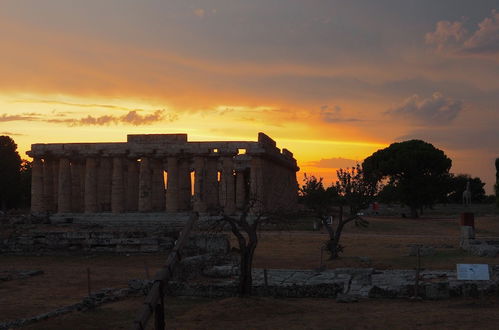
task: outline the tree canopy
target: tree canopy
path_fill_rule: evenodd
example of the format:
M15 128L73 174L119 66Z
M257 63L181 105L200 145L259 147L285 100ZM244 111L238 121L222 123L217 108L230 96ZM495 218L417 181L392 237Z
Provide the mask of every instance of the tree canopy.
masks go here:
M365 176L374 182L385 182L393 186L389 189L394 189L401 202L410 207L412 217L418 217L418 210L425 206L431 206L439 199L446 194L446 189L452 162L445 154L442 150L435 148L432 144L419 140L410 140L405 142L393 143L389 147L377 151L365 159L362 165Z
M470 183L471 199L472 203L475 202L482 202L485 198L485 192L484 188L485 184L478 176L473 178L467 174L460 174L456 175L450 174L450 186L449 192L447 196L447 202L456 203L462 203L462 199L463 193L466 189L467 184L468 180Z
M17 145L11 137L7 136L0 136L0 208L5 211L8 208L15 207L18 201L19 193L21 159L17 151Z

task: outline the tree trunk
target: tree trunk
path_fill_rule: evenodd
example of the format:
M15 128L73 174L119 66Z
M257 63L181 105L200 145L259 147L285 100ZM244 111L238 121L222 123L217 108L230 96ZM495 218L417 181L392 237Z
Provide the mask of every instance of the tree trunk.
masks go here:
M411 218L418 218L418 211L417 207L411 206L410 209L411 214Z
M245 248L240 250L240 263L239 286L239 294L241 297L250 296L252 293L252 264L255 248L256 250L256 242L249 241L248 246L243 247Z
M328 223L328 217L322 217L321 220L323 227L325 227L328 233L329 238L326 242L326 248L330 255L330 259L336 258L337 257L337 253L333 252L336 250L335 247L338 244L334 242L335 235L334 234L335 232L331 224ZM333 255L336 254L334 258Z
M331 243L332 243L331 254L331 259L334 259L339 257L340 249L340 245L339 244L342 231L344 226L346 222L344 222L341 218L338 223L334 237ZM341 217L342 219L342 215L341 213Z
M327 223L327 217L322 219L324 225L328 231L329 239L326 244L327 249L330 254L330 260L338 258L341 251L339 244L342 230L346 222L343 221L343 206L340 206L338 218L338 224L335 231L332 226Z
M248 274L248 250L246 247L242 250L240 250L240 263L239 286L239 296L243 297L244 296L250 295L252 278L251 279L251 274Z
M252 263L255 251L258 241L257 231L260 218L255 219L252 224L248 223L246 218L247 216L247 212L243 212L240 216L240 220L236 220L230 217L225 217L225 219L230 226L232 232L238 241L240 257L239 289L239 296L243 297L252 295ZM244 231L247 236L247 240L243 233Z

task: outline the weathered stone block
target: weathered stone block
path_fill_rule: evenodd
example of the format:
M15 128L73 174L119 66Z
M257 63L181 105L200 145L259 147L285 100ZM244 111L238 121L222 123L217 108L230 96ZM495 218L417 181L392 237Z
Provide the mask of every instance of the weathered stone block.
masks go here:
M468 250L474 255L485 257L492 257L490 258L496 257L499 252L499 248L486 244L482 244L478 245L470 245L469 249Z
M239 267L238 267L234 265L223 265L219 266L215 266L209 267L203 270L203 275L210 277L217 278L227 278L233 276L235 276L239 274Z

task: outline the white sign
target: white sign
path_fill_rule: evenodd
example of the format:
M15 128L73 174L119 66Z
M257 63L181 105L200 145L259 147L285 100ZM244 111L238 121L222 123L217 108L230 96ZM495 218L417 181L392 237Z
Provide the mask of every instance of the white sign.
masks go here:
M457 280L490 280L489 268L488 264L457 264Z

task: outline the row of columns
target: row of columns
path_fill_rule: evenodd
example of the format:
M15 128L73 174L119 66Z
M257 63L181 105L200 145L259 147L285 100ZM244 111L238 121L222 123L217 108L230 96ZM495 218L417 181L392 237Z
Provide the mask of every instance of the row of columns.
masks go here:
M32 212L37 213L50 212L65 213L78 212L93 213L110 211L116 213L139 211L140 212L163 211L175 212L193 209L200 212L221 211L230 214L247 205L250 193L263 193L263 189L251 188L254 184L262 184L261 175L257 173L261 168L239 170L235 170L234 158L230 156L217 158L213 157L195 156L193 158L167 157L166 162L162 159L143 157L139 161L122 157L91 157L73 160L67 157L55 158L34 158L32 180ZM194 188L192 193L191 173L194 170Z

